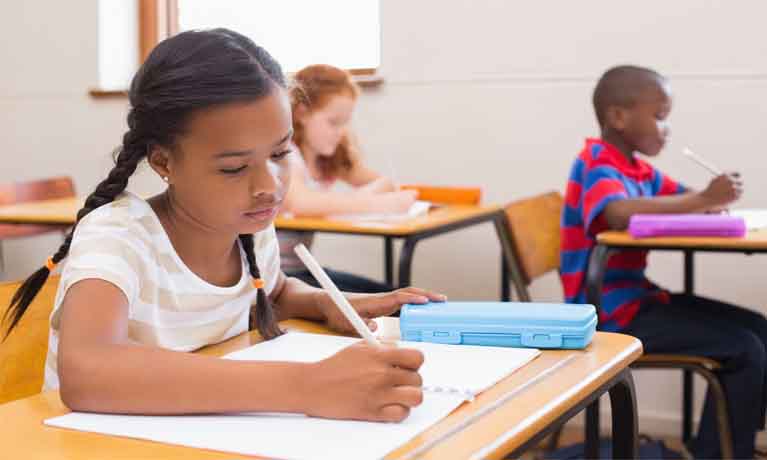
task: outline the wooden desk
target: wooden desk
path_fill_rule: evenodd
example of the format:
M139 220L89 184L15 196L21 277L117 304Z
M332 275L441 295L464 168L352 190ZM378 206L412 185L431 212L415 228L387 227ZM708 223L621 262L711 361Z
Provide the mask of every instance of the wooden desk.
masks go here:
M642 354L641 342L629 336L598 332L591 345L584 351L545 351L536 359L480 395L471 403L465 403L447 417L388 455L386 459L456 459L503 458L505 454L519 455L605 392L609 392L613 409L613 435L616 458L637 458L637 422L635 396L629 365ZM53 460L92 458L232 459L246 457L151 442L55 428L42 425L44 419L68 413L57 392L53 391L0 405L0 419L7 421L0 433L0 444L7 458L43 458ZM224 343L206 348L199 352L217 356L243 348L261 341L256 333L240 335ZM514 396L461 431L444 438L452 427L480 414L497 401L514 391ZM313 323L293 320L282 323L283 328L308 332L329 333L325 328ZM386 330L397 331L397 318L384 318ZM416 455L412 454L437 440L441 441ZM549 372L543 379L539 375Z
M60 199L23 203L12 205L0 206L0 223L23 224L58 225L71 225L75 222L77 213L82 206L83 200L79 198L65 198Z
M744 237L740 238L706 237L659 237L636 239L632 238L627 232L617 231L602 232L597 237L597 244L591 253L587 275L587 298L589 303L599 305L601 298L601 292L606 262L612 251L620 249L627 250L649 250L682 251L684 255L684 292L691 295L694 291L694 252L737 252L746 254L761 253L767 252L767 230L748 231Z
M394 280L393 245L394 239L404 239L399 259L397 287L405 287L411 284L412 260L416 244L421 240L487 222L493 222L499 238L507 225L505 214L500 206L494 205L477 206L465 205L443 205L431 210L427 215L400 222L358 222L334 220L322 218L294 218L278 217L275 221L275 225L278 230L286 230L376 236L383 237L385 257L384 264L385 279L388 284L395 285ZM508 272L504 270L501 274L504 285L508 285Z
M393 241L398 238L404 240L400 255L397 286L404 287L411 284L412 259L416 244L424 239L486 222L493 222L500 240L507 227L505 214L500 206L494 205L477 206L463 205L445 205L434 209L426 215L400 222L358 222L334 220L321 218L296 218L278 217L275 221L275 225L278 230L286 230L376 236L384 238L385 260L384 272L387 283L394 285ZM0 206L0 223L31 223L57 225L75 223L76 214L82 204L82 198L69 198L20 204L9 206ZM502 286L508 286L508 271L502 269ZM502 294L503 301L509 299Z
M736 252L748 254L767 252L767 230L749 231L743 238L705 237L659 237L635 239L624 231L608 231L597 234L597 244L592 251L586 276L586 284L587 302L599 307L601 303L602 289L607 261L614 250L649 250L682 251L684 255L684 293L690 295L694 294L694 252ZM683 439L692 439L692 424L693 376L691 370L683 370L683 385L684 389L683 410L684 414Z

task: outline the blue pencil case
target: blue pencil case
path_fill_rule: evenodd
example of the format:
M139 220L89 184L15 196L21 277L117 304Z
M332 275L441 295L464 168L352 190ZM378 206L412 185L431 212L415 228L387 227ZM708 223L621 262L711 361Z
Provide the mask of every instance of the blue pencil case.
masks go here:
M402 340L454 344L515 347L582 349L590 343L597 326L596 308L592 305L503 302L446 302L417 305L409 304L402 307L400 314L400 329Z

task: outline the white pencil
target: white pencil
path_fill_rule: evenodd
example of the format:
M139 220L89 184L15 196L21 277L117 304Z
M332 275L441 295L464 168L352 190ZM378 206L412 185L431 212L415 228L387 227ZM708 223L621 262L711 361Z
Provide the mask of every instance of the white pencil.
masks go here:
M706 160L695 154L690 148L686 147L682 150L682 154L689 158L716 176L722 175L723 173L720 169L716 167Z
M297 255L323 288L330 296L336 305L355 329L359 335L365 339L369 345L376 347L382 346L356 311L341 292L335 285L320 265L303 244L299 244L293 249Z

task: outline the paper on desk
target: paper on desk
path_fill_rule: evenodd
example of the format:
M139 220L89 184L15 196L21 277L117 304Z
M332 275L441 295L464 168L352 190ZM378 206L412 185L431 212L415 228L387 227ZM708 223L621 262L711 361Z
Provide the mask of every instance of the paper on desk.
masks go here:
M403 213L365 213L343 214L328 216L328 219L337 220L361 222L372 221L380 222L408 220L419 216L427 214L432 204L427 201L415 201L408 211Z
M249 414L182 416L140 416L74 413L46 420L46 425L118 436L124 436L192 447L210 449L249 455L257 455L289 459L378 459L405 443L446 416L463 402L463 396L449 393L424 392L424 403L412 410L410 416L401 423L379 423L322 419L289 414ZM414 347L424 351L425 363L420 371L425 385L468 388L478 393L536 357L539 350L468 346L456 346L428 343L400 342L400 346ZM323 359L360 339L294 332L228 355L227 359L250 360L311 361Z
M746 224L746 228L749 230L767 229L767 209L734 209L729 211L729 214L735 216L743 218Z

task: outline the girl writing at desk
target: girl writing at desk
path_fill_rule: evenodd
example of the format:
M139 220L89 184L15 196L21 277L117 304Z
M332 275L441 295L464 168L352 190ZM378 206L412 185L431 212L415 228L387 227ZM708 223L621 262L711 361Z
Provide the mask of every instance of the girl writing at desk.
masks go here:
M380 175L366 166L349 126L359 91L348 72L328 65L310 65L294 75L294 85L290 91L294 134L293 138L294 152L288 162L292 171L292 180L285 199L284 211L300 216L325 216L337 214L376 213L399 213L407 211L415 201L418 192L411 190L399 191L391 179ZM283 267L287 273L316 287L316 282L292 251L300 242L310 248L313 238L313 232L282 231L278 231ZM326 269L330 277L341 290L352 292L384 292L392 290L391 286L352 274ZM332 189L339 182L352 187L350 191L337 191Z
M71 410L131 414L225 413L258 411L302 413L319 417L388 421L400 421L422 400L420 368L423 355L416 350L355 345L317 363L251 362L225 360L187 353L256 328L266 340L281 334L277 321L292 318L314 319L340 330L351 330L326 293L282 273L273 222L290 184L290 169L287 159L293 132L290 105L280 65L264 50L242 35L225 29L183 32L157 45L131 82L128 126L113 169L87 198L73 230L47 264L27 279L14 297L8 315L12 331L56 265L65 261L52 315L45 378L45 388L59 388L62 400ZM355 309L366 319L395 312L403 303L444 299L427 291L411 288L383 294L348 296ZM167 185L161 193L146 200L125 191L130 178L144 159Z

